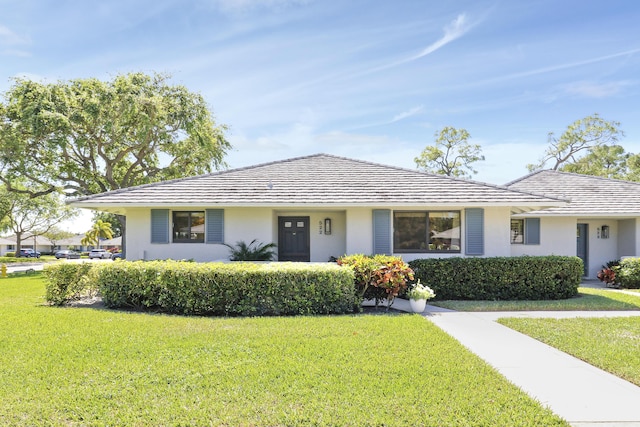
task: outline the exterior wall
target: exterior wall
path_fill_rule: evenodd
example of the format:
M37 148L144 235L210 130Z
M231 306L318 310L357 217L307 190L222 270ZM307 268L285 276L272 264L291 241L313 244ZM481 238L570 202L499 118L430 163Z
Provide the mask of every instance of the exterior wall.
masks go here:
M625 256L640 256L638 250L638 246L640 243L640 219L627 219L618 221L618 249L617 247L618 258Z
M332 257L358 253L371 254L373 250L373 233L372 208L348 208L344 210L322 210L255 208L224 208L224 239L226 243L233 245L240 241L248 243L255 239L261 243L278 242L278 216L308 216L310 220L310 258L312 262L326 262ZM126 256L128 260L147 259L192 259L202 262L228 259L229 249L222 244L186 243L151 244L150 208L143 209L130 209L126 212L127 224ZM484 256L511 256L509 219L511 210L507 207L484 208ZM465 256L465 212L462 207L461 211L461 251L454 253L395 253L407 261L419 258L434 258L460 256ZM330 218L332 222L332 231L330 235L324 234L324 218ZM418 210L430 210L427 206L412 208ZM204 210L205 208L195 206L189 210Z
M224 242L233 245L242 240L247 244L256 238L259 243L278 243L278 216L310 216L310 228L311 262L327 262L330 256L340 256L346 253L345 242L346 224L344 211L274 210L270 208L225 208L224 217ZM221 244L195 243L150 244L150 209L136 209L127 211L127 225L126 256L128 260L148 259L193 259L200 262L225 260L229 259L229 248ZM323 226L325 218L332 218L332 235L324 235L324 226L320 234L319 225ZM195 207L190 210L204 210L205 208Z
M151 239L150 214L150 209L136 209L126 211L127 222L126 227L126 259L131 260L176 259L193 259L200 262L227 259L229 250L226 246L218 244L194 243L182 243L154 244L150 243ZM225 237L227 234L228 227L233 227L233 220L230 224L225 222ZM227 221L228 215L225 211L225 221ZM251 224L245 224L245 228L251 226Z
M619 258L618 253L618 240L619 230L618 226L619 221L612 219L578 219L577 223L588 224L589 229L588 252L588 273L587 277L592 279L596 278L596 274L606 262ZM605 225L609 226L609 238L602 238L601 233L601 227Z
M349 208L346 214L346 229L348 233L346 237L346 254L371 254L373 251L373 233L372 208Z
M488 208L484 208L484 252L483 257L507 256L511 256L510 239L510 220L511 216L509 207L492 207ZM466 248L465 229L465 209L455 209L461 211L461 248L460 252L450 253L399 253L393 254L400 256L407 262L412 260L424 258L433 258L464 257ZM426 209L421 206L420 210Z
M576 219L564 217L540 217L540 245L522 244L511 244L511 256L540 256L551 255L576 256Z

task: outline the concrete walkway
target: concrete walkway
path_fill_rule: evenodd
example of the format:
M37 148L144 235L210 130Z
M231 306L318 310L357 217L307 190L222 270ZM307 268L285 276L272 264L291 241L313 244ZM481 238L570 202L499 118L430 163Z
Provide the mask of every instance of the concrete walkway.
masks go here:
M527 336L496 323L497 318L510 317L563 318L640 316L640 311L617 312L457 312L428 306L423 315L496 369L509 380L531 396L575 427L625 427L640 426L640 387L630 383ZM399 300L393 303L393 308L409 311L408 301Z

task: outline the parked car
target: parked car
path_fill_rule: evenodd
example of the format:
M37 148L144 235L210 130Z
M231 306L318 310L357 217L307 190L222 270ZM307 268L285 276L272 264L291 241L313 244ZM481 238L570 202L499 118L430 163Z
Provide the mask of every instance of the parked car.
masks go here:
M122 252L117 252L119 253L115 253L111 254L111 260L122 259Z
M41 254L41 253L32 249L20 249L19 253L15 255L18 257L29 257L29 258L33 257L40 258Z
M103 249L94 249L90 251L88 255L89 259L97 258L102 259L106 259L110 258L111 254L107 250Z
M81 254L72 250L60 250L55 253L55 258L58 259L62 258L71 259L79 259Z

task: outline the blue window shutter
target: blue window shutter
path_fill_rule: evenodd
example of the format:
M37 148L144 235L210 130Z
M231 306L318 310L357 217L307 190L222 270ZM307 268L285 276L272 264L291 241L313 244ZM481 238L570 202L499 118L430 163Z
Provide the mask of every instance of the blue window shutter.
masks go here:
M151 209L151 243L169 243L169 209Z
M535 245L540 244L540 218L525 218L525 228L524 232L525 242L523 243L530 245Z
M206 209L206 243L224 243L224 209Z
M377 255L378 254L391 255L391 210L373 210L373 253Z
M484 209L480 208L467 208L465 211L466 234L465 235L465 254L470 255L484 255Z

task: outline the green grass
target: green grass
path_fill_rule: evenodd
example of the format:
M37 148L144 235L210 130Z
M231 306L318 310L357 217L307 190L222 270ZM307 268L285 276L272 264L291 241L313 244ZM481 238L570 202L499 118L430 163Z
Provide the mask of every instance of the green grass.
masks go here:
M134 425L293 426L297 425L400 426L426 425L449 426L482 426L497 425L524 426L569 425L525 395L486 364L425 319L416 315L368 315L271 318L206 318L159 315L80 308L55 308L43 305L44 284L40 276L25 276L0 280L0 425Z
M499 319L500 323L526 334L585 361L600 368L640 386L640 317L624 317L620 318L585 318L563 319L533 319L517 318Z
M429 304L459 311L607 311L640 310L640 300L638 296L621 293L613 290L586 288L582 286L579 290L579 296L564 300L526 301L434 301Z

